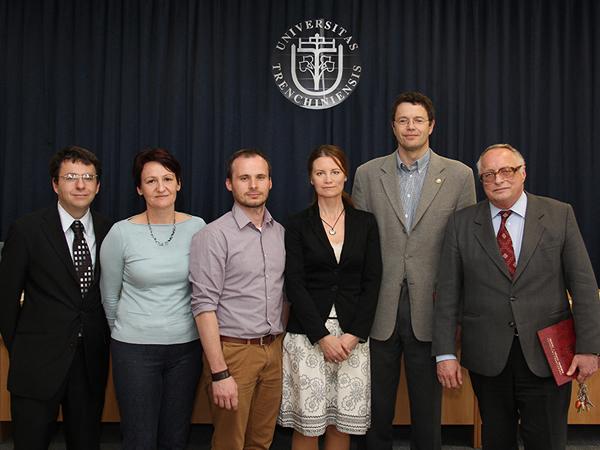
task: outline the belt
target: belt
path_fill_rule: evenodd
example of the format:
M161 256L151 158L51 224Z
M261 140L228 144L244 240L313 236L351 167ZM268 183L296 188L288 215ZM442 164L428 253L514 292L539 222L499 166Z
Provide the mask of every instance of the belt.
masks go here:
M279 335L266 335L261 337L248 339L234 337L224 336L221 335L220 338L221 342L225 342L242 344L261 345L269 345L276 340Z

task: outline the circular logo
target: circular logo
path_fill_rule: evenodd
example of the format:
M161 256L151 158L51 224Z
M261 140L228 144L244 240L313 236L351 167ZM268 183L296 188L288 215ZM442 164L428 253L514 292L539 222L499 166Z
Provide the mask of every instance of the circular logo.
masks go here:
M279 39L272 53L271 68L275 83L283 96L296 105L308 109L326 109L336 106L348 98L358 85L361 73L359 46L348 29L330 20L324 19L314 19L303 21L289 28Z

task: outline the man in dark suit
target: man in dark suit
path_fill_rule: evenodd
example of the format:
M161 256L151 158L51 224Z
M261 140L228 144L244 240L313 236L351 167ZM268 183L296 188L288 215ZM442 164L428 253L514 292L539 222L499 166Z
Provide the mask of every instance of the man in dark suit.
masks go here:
M411 415L411 448L422 450L439 450L441 446L441 388L436 378L435 363L431 356L433 302L437 271L445 227L450 213L475 203L475 188L472 170L461 162L440 156L429 148L429 138L435 126L434 108L430 99L419 92L405 92L398 97L392 108L391 127L398 143L397 150L389 155L371 160L357 168L352 195L356 208L372 212L377 220L381 242L383 272L377 308L371 332L372 408L372 424L367 436L368 450L391 450L393 437L392 430L396 396L400 375L400 360L404 356Z
M62 409L67 449L99 449L100 424L108 366L108 348L109 332L101 302L99 286L100 270L98 257L100 245L111 224L108 219L90 211L89 207L99 190L100 162L94 154L83 148L71 146L57 152L50 161L50 173L53 187L59 203L22 217L11 226L4 246L0 263L0 330L10 357L8 388L11 393L11 408L15 449L30 450L47 449L54 433L59 405Z
M489 146L480 156L477 166L487 200L453 214L448 223L441 260L434 317L433 353L437 359L437 375L443 386L457 389L462 383L460 366L456 358L456 333L458 322L462 316L462 349L461 362L470 372L471 381L478 400L483 423L483 445L485 449L517 450L517 431L519 427L526 449L552 450L565 448L571 383L557 388L537 336L536 331L573 316L576 333L576 354L567 374L578 372L577 381L582 382L597 370L600 347L600 302L594 273L571 206L555 200L524 192L525 162L521 154L507 143ZM567 292L573 297L571 309Z

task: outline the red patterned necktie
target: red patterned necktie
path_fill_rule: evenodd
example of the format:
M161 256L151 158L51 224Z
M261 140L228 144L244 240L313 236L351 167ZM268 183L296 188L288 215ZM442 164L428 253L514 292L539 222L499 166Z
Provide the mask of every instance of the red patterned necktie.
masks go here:
M512 211L508 210L509 211L501 211L501 222L497 237L497 241L501 255L512 278L514 275L516 268L516 260L512 240L510 235L506 227L507 218L511 215Z

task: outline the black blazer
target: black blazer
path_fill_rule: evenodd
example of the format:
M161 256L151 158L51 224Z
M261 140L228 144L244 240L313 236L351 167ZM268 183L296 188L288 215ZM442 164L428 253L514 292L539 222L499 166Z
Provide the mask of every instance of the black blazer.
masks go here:
M340 325L344 332L350 333L364 340L368 338L376 309L382 270L381 254L378 230L375 218L371 213L358 210L346 204L345 231L345 239L339 265L320 219L318 205L316 204L290 218L286 228L285 239L286 255L285 282L287 298L292 303L287 330L294 333L305 334L313 344L329 333L325 326L331 307L335 306Z
M83 331L83 343L87 371L92 389L104 392L108 368L108 353L109 331L102 306L98 281L100 277L99 256L100 245L111 225L110 220L92 211L96 244L96 257L94 281L86 296L82 299L76 273L62 228L57 205L32 213L17 220L10 228L2 253L0 264L0 331L9 352L10 362L8 381L8 389L16 395L44 400L55 394L66 376L75 352L79 330ZM24 290L25 300L21 308L19 299Z

